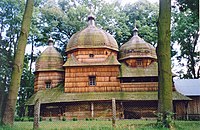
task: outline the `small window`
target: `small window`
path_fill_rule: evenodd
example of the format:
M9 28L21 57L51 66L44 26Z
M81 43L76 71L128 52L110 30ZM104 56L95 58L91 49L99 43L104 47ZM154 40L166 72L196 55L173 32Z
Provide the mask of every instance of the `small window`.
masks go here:
M143 64L142 65L142 60L137 60L137 66L142 66Z
M96 76L89 76L89 86L95 86L96 84Z
M94 54L89 54L89 57L92 58L94 57Z
M52 88L51 87L51 82L47 82L45 83L46 85L46 89Z

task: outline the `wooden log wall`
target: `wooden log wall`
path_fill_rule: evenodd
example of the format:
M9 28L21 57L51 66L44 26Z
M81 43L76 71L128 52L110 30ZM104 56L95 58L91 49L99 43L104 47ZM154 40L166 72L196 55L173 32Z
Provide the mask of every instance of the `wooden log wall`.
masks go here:
M66 67L65 72L65 92L71 92L69 93L76 92L80 93L83 92L103 92L118 91L122 90L120 88L120 83L118 78L117 78L119 74L119 66L88 66L83 67ZM96 76L96 85L94 86L90 86L89 83L89 76Z
M64 117L67 119L74 119L72 118L81 119L87 119L85 118L92 119L90 118L97 119L111 119L112 117L112 104L110 99L110 102L106 101L105 102L101 101L90 102L75 102L64 104L57 104L57 106L53 105L54 106L48 105L48 104L42 107L41 108L41 116L45 118L45 117L47 118L51 117L56 118L56 116L59 120L59 116ZM116 117L117 119L120 118L122 112L122 108L120 104L120 103L117 102L116 105L117 109L116 113ZM93 104L93 111L92 108L92 102ZM60 109L64 108L63 109L63 110ZM92 115L93 112L93 117Z
M155 49L151 50L142 48L138 48L136 49L137 48L129 50L124 50L124 51L120 53L120 57L127 57L131 56L140 57L153 57L151 56L156 57L156 53Z
M123 103L124 113L124 118L127 119L133 119L148 118L153 118L151 117L155 118L157 116L154 114L157 110L157 101L136 101L134 102L125 102Z
M64 77L64 73L63 72L59 72L53 71L55 72L36 72L35 77L34 88L34 92L36 92L43 89L46 89L46 82L51 82L51 88L52 88L56 87L59 83L63 81Z
M109 101L98 101L78 102L73 102L64 104L60 103L57 104L57 106L53 105L53 106L46 104L46 106L41 107L41 115L43 118L47 118L51 117L54 118L61 119L64 117L67 119L74 119L72 118L79 119L87 119L85 118L92 119L90 118L97 119L111 119L112 117L112 104L111 100ZM134 101L136 102L126 101L127 102L116 101L116 119L121 119L126 118L124 119L136 118L134 119L141 118L150 118L155 117L155 114L154 114L157 110L157 102L155 101ZM92 107L92 102L93 104L93 110L91 109ZM93 112L93 117L92 115Z
M188 106L188 114L190 114L199 115L200 118L200 97L200 96L191 96L189 97L193 100L191 101L189 101Z
M153 61L152 59L142 58L138 59L128 59L125 61L129 66L134 67L146 67L150 65ZM138 65L138 61L142 62L141 63L141 65Z
M158 82L134 82L132 83L121 83L121 91L128 92L132 92L136 91L134 92L143 91L157 91L158 89Z
M174 116L178 119L200 119L200 96L189 96L189 98L193 99L187 102L180 101L175 103L175 112L176 116Z
M71 53L72 54L76 57L78 61L86 61L86 59L90 59L89 55L92 54L94 55L93 60L97 59L106 58L111 55L117 56L117 52L112 50L103 48L101 49L94 49L96 48L92 49L87 49L83 48L85 49L78 49L72 52L68 52L67 57L69 58L71 57Z
M176 119L186 119L187 109L187 105L186 107L187 103L186 102L178 101L177 101L173 103L175 116Z

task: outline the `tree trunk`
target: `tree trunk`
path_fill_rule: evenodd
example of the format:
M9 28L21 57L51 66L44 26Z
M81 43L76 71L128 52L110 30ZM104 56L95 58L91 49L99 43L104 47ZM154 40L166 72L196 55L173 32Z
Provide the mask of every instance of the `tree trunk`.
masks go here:
M2 121L2 117L3 109L4 97L5 97L4 94L5 96L5 91L1 85L0 88L0 123Z
M157 48L158 66L158 110L162 117L161 118L161 123L166 127L170 127L167 116L171 116L170 115L172 111L172 81L171 64L170 37L170 32L171 12L171 0L160 0L159 6L159 10L158 29L158 44Z
M116 102L115 98L112 98L112 125L114 129L116 126Z
M31 75L32 72L32 66L33 60L34 46L34 39L32 35L31 37L31 51L30 62L30 66L29 71Z
M39 125L40 113L40 99L37 99L34 106L34 117L33 130L38 130L39 129Z
M28 35L30 28L31 20L33 9L34 0L27 0L24 14L22 24L20 35L18 42L17 48L14 60L12 73L11 77L11 81L8 93L8 96L5 108L5 111L3 115L2 123L5 125L13 125L14 119L14 115L16 107L16 103L17 99L18 91L20 84L23 67L24 57L25 49L27 41Z

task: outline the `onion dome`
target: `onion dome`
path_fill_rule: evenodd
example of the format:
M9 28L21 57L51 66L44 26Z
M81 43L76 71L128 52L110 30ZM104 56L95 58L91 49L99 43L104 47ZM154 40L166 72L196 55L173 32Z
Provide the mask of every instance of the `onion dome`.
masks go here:
M123 44L120 48L120 56L119 60L122 60L130 58L148 58L157 59L156 52L155 48L150 44L148 43L138 36L138 29L135 27L133 30L133 37L127 42Z
M53 39L51 38L49 38L48 42L49 46L45 49L37 59L36 62L36 71L35 69L36 73L38 71L64 71L62 66L63 64L63 59L60 53L54 48L53 43Z
M116 41L111 34L110 34L103 30L96 27L95 24L95 17L91 12L90 15L88 17L88 26L84 29L74 34L70 39L67 45L66 50L67 51L68 51L80 48L108 48L113 50L118 51L118 45Z

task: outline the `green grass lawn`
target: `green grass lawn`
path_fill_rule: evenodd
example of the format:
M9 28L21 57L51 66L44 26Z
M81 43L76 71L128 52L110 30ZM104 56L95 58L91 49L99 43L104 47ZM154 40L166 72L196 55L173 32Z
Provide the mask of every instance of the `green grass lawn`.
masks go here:
M48 121L44 121L40 122L40 129L43 130L113 130L111 121L99 121L101 120L95 121L96 120L90 121L81 120L79 121L51 121L53 122ZM118 120L120 121L116 121L116 129L114 130L168 130L164 128L159 128L155 127L155 125L156 121L154 120ZM175 121L175 124L173 130L200 130L200 121ZM15 122L14 125L15 126L11 128L9 127L0 127L0 130L32 130L33 126L33 122Z

